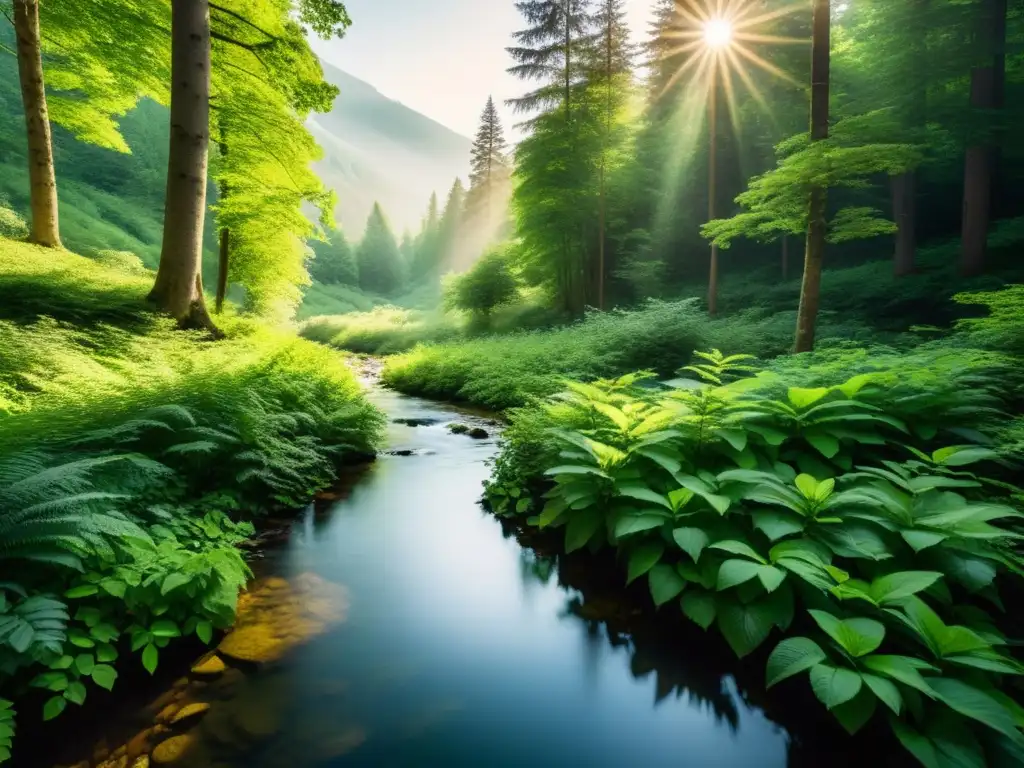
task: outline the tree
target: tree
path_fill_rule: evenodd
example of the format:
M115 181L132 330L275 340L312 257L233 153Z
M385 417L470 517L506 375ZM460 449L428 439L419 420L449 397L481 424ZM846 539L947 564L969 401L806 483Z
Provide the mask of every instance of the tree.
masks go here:
M974 276L984 271L991 211L991 200L996 154L996 144L990 124L982 134L973 136L965 157L961 263L960 269L963 276ZM970 101L973 110L1000 111L1004 108L1006 58L1007 0L981 0L978 18L978 38L981 42L984 61L971 70Z
M351 246L342 231L335 230L330 233L329 240L325 241L315 240L312 245L314 257L310 267L310 274L314 281L324 284L338 284L359 286L359 275L357 263Z
M507 205L510 180L510 172L506 155L507 145L501 123L492 97L489 97L481 117L481 122L471 150L470 187L466 196L466 217L475 233L479 232L477 239L485 242L494 235L498 216L503 216Z
M434 267L435 271L441 272L459 267L462 260L457 250L461 244L462 225L465 208L466 192L461 180L457 178L450 189L438 229L436 262Z
M363 290L384 295L393 295L402 287L404 280L404 267L395 238L379 203L375 203L369 217L363 238L358 248L357 257L360 285Z
M17 55L28 142L31 204L31 242L48 247L60 247L57 191L43 70L38 0L14 0L14 24L17 41Z
M209 0L171 0L171 97L170 120L171 127L162 249L156 280L149 297L160 309L172 315L182 327L201 327L216 330L205 306L201 274L202 235L205 216L208 160L210 73L211 68Z
M414 258L409 264L410 279L414 282L419 282L430 276L436 276L439 268L438 257L440 230L440 218L439 203L436 191L431 196L428 205L428 210L414 244Z
M501 249L494 249L485 254L470 270L453 278L445 288L445 304L447 308L463 310L474 314L481 318L486 326L494 309L512 301L518 295L518 281L512 271L506 253Z

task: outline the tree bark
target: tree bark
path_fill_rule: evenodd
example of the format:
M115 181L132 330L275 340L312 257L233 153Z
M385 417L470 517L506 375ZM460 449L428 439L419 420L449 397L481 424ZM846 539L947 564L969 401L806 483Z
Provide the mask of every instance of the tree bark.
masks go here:
M223 311L223 307L226 297L230 260L230 228L222 227L219 234L219 250L218 271L216 291L215 311L218 315ZM221 183L219 197L221 201L226 200L228 193L228 187L227 183ZM228 150L226 143L222 140L219 145L221 157L226 157ZM220 132L223 138L223 127Z
M992 191L996 160L996 143L989 132L967 147L965 160L961 255L960 272L966 277L979 275L984 271L987 253L987 243L991 214ZM974 68L971 73L970 103L974 110L1002 110L1004 97L1007 0L983 0L981 21L982 25L981 38L991 59L986 65Z
M894 255L894 275L900 277L914 273L916 252L916 174L913 170L890 177L894 220L897 226Z
M210 68L210 33L208 0L172 0L172 23L170 136L163 238L159 268L150 300L177 319L182 328L206 328L218 333L206 309L201 277L202 236L205 216L208 163Z
M45 247L61 247L59 232L58 203L51 135L43 73L38 0L14 0L13 6L19 76L27 131L30 189L31 221L30 241Z
M817 317L820 299L820 284L827 229L826 219L827 189L821 186L812 186L810 193L805 259L794 347L796 353L811 351L814 346ZM812 85L811 108L811 142L827 139L829 132L830 43L830 0L814 0L812 27Z

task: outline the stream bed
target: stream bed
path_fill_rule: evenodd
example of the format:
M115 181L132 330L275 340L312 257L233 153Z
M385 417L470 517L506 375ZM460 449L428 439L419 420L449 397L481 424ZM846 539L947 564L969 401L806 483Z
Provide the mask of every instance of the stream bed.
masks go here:
M389 450L321 514L311 508L280 547L269 550L256 567L260 577L240 606L240 623L217 655L204 659L148 706L104 724L109 733L90 732L90 743L68 744L64 765L133 768L158 764L204 768L320 768L348 766L631 767L660 766L781 768L792 763L792 737L738 691L736 681L709 662L702 684L672 683L671 666L686 648L649 642L641 655L635 637L618 635L587 616L577 590L560 584L551 562L520 544L477 504L498 442L492 425L487 440L449 433L447 423L479 423L457 409L373 387L370 397L389 415ZM690 658L688 676L701 678L702 660ZM420 426L395 423L395 419L430 422Z

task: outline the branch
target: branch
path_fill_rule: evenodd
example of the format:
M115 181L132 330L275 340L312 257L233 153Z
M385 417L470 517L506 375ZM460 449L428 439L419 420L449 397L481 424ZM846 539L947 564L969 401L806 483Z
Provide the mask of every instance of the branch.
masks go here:
M13 19L8 14L7 10L4 8L0 8L0 14L2 14L13 27L14 25Z
M208 6L212 9L231 16L254 29L269 39L276 41L280 38L268 32L258 26L240 14L231 10L215 4L211 2Z
M210 34L211 38L239 47L254 53L265 48L273 46L277 39L259 43L246 43L227 36L217 31L211 30Z

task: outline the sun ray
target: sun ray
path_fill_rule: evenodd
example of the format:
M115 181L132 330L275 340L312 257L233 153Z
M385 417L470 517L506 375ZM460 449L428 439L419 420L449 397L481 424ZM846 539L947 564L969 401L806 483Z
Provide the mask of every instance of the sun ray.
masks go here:
M730 121L732 125L734 137L740 137L740 126L738 121L739 115L739 110L737 106L735 90L733 86L732 73L730 67L724 67L716 63L716 67L722 76L722 81L727 101Z
M780 37L771 35L748 33L737 30L734 34L735 39L741 41L762 43L774 45L789 45L793 44L806 45L810 45L810 40L805 38L785 37Z
M689 69L695 65L698 65L694 80L699 82L703 80L703 77L713 58L705 54L700 56L695 56L675 73L672 76L666 84L659 97L670 91Z
M802 84L786 72L774 64L758 55L741 44L737 44L731 47L738 53L752 63L764 70L797 87L802 87Z
M743 82L749 92L764 112L771 116L771 109L765 98L758 88L743 62L739 60L733 50L728 49L724 52L729 59L732 68Z
M789 15L799 11L804 7L804 4L795 3L790 5L755 17L739 19L736 22L736 26L741 29L769 22Z

